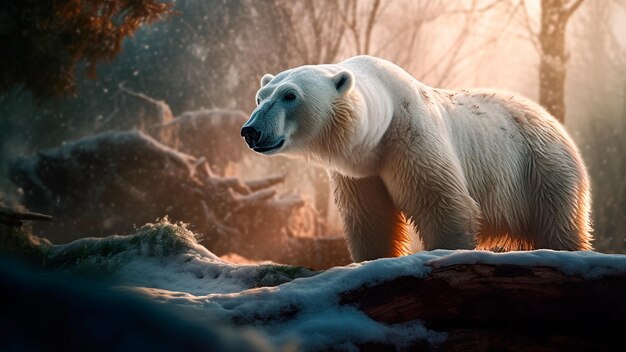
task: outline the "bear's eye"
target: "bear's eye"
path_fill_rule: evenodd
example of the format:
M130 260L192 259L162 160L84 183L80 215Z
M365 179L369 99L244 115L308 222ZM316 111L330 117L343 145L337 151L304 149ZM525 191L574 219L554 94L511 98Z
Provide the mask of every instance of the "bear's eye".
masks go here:
M257 105L259 105L261 100L262 99L258 98L256 100Z
M285 100L290 101L295 99L297 97L292 93L287 93L284 97Z

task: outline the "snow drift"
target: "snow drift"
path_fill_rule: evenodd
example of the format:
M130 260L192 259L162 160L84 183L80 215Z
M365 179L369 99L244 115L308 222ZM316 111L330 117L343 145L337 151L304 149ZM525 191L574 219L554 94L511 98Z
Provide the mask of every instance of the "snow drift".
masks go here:
M143 297L144 301L161 303L160 307L172 311L199 326L244 327L253 329L266 345L277 349L296 346L303 350L355 350L375 346L393 346L397 349L431 348L443 344L449 337L446 332L426 326L420 318L398 323L387 323L374 319L355 304L345 304L347 294L404 278L425 279L434 271L462 264L477 265L485 264L527 266L552 268L565 275L592 279L626 274L626 256L601 254L590 252L557 252L549 250L527 252L493 253L484 251L455 251L441 250L419 253L405 257L384 259L332 268L322 272L267 262L256 265L238 265L225 262L197 243L195 235L183 226L162 221L155 224L147 224L130 236L112 236L104 238L86 238L63 245L52 245L44 241L31 244L41 248L43 266L48 269L48 275L64 274L74 278L78 277L96 279L124 295Z

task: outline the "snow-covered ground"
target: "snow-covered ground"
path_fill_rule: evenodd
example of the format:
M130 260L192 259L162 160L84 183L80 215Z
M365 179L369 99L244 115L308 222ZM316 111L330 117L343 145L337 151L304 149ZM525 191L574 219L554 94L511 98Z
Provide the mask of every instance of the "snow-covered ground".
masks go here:
M147 224L130 236L111 236L103 238L85 238L63 245L53 246L47 253L47 266L59 267L68 272L106 279L121 286L158 288L169 291L186 293L192 295L205 295L209 293L234 293L261 286L274 286L291 280L295 277L313 276L315 272L304 268L275 264L270 262L253 265L239 265L225 262L197 242L194 234L182 225L175 225L165 221L155 224Z
M339 305L342 294L360 287L372 285L402 276L426 277L433 268L462 264L510 264L554 267L566 274L595 279L603 275L626 273L626 256L601 254L592 252L558 252L547 250L526 252L495 253L483 251L455 251L441 250L419 253L405 257L375 260L317 272L301 268L268 263L253 265L238 265L226 262L198 244L193 233L182 226L162 222L144 226L133 235L102 238L87 238L64 245L53 246L47 251L46 260L48 266L73 275L94 277L112 284L116 289L141 296L187 316L198 324L252 327L272 345L281 348L295 346L305 350L321 350L331 348L342 350L355 350L364 343L390 343L401 348L413 345L420 340L431 345L446 340L445 334L429 330L418 321L389 325L374 321L355 307Z

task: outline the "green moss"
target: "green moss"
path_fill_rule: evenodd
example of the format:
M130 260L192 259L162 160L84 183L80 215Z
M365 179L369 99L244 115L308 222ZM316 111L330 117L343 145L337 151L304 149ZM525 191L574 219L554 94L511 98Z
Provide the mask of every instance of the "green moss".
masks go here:
M258 273L252 284L257 287L276 286L286 282L292 281L294 279L302 277L310 277L316 275L318 272L303 267L275 264L264 264L259 267Z

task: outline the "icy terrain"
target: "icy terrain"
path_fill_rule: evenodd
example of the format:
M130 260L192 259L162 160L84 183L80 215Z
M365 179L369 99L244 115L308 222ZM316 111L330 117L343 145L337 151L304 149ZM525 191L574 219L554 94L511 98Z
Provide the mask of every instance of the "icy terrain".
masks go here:
M271 346L278 348L295 347L304 350L322 350L330 348L342 350L356 350L367 344L391 344L403 350L420 342L435 345L446 340L446 334L427 329L418 320L402 324L385 324L373 320L355 307L339 304L342 295L358 288L369 286L403 276L425 277L435 268L461 264L510 264L554 267L565 274L591 278L626 273L626 256L600 254L592 252L558 252L547 250L527 252L496 253L480 251L452 251L442 250L419 253L404 257L378 260L329 269L323 272L316 272L306 269L269 263L254 265L238 265L225 262L197 243L195 235L184 227L164 222L146 225L130 236L112 236L105 238L86 238L64 245L53 245L45 249L45 266L53 270L55 276L64 273L74 277L85 277L103 282L120 294L144 298L185 316L198 326L242 327L251 328Z

